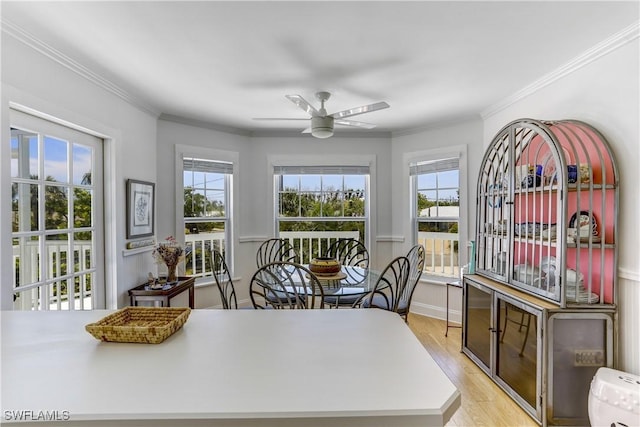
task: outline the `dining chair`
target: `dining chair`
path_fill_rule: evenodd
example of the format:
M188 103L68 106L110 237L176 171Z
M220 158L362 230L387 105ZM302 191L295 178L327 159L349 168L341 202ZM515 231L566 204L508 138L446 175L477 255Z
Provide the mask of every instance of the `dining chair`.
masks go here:
M258 249L256 256L257 267L260 268L265 265L270 263L279 261L294 262L298 262L299 258L295 249L287 239L277 238L272 238L263 242Z
M404 319L407 323L412 297L418 282L423 272L425 261L425 249L421 244L417 244L410 249L406 256L409 261L409 275L406 287L401 296L398 308L398 312Z
M212 249L213 273L221 298L223 309L237 309L238 307L235 289L225 258L219 250L214 248Z
M297 263L282 261L277 261L261 266L250 281L249 292L254 308L259 309L323 309L325 304L323 288L315 275L306 267Z
M351 269L342 269L348 276L346 280L351 284L357 284L362 282L366 279L369 266L369 254L367 249L363 243L356 239L352 238L345 239L336 239L328 248L323 256L336 259L344 266L360 267ZM330 306L338 307L341 306L351 307L359 297L358 295L346 295L344 296L325 296L325 302Z
M356 239L352 238L345 239L337 239L329 246L324 256L337 259L342 265L355 266L365 269L369 267L369 254L367 249L363 243Z
M410 267L408 257L401 256L394 259L384 268L374 286L370 292L360 297L353 305L353 307L372 308L378 308L399 313L399 309L403 293L407 285Z

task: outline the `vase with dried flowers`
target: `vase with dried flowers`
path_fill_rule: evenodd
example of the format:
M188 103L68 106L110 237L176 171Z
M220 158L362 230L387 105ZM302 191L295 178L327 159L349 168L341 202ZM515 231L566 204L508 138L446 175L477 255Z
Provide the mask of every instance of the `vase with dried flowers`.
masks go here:
M157 244L153 250L152 255L157 263L160 264L164 263L167 267L168 271L167 282L177 282L177 276L176 272L178 263L183 260L185 256L185 252L181 245L176 240L173 236L168 236L165 241Z

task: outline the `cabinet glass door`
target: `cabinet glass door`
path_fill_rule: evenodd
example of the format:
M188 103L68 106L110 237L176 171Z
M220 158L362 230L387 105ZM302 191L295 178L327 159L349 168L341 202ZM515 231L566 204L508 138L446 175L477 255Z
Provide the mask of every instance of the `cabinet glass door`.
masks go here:
M539 320L541 315L539 311L498 294L497 301L497 318L498 326L495 375L499 381L515 392L514 398L520 401L524 408L539 419L539 399L540 393L538 380L540 373L538 363L538 338L537 333Z
M491 308L492 304L493 292L489 289L469 281L465 281L464 304L465 303L463 325L463 351L473 359L485 366L479 366L487 372L490 372L491 360L492 329L492 312Z

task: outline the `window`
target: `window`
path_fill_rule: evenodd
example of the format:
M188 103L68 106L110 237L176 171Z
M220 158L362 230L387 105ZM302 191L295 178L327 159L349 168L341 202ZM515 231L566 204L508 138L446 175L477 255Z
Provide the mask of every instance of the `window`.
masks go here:
M104 308L104 294L103 250L99 245L103 243L102 206L102 139L15 110L11 110L11 152L13 279L14 310L66 310Z
M230 239L231 228L230 224L231 218L231 185L233 174L233 163L202 158L183 156L182 163L183 171L184 207L183 221L186 247L185 274L191 276L200 277L211 276L213 272L213 262L211 258L211 249L216 248L224 254L230 269L232 268Z
M300 254L302 263L307 263L314 257L321 255L333 241L339 238L355 238L365 243L368 226L369 210L368 204L369 166L277 166L274 168L276 199L276 229L280 237L289 239Z
M415 222L415 228L417 235L417 242L423 245L426 251L425 273L448 277L459 277L460 270L459 253L459 212L460 204L459 171L459 158L445 158L436 160L417 162L410 166L410 172L414 188L413 195Z

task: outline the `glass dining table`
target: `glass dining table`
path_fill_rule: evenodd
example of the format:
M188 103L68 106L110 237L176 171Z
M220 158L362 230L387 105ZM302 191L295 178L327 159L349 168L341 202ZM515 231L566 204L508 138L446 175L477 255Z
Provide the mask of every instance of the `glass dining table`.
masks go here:
M364 295L372 291L378 280L380 272L371 269L352 266L345 266L343 265L339 273L332 275L325 275L315 274L321 284L323 289L325 304L332 306L341 306L351 305Z
M328 275L316 274L311 272L306 264L302 270L296 268L294 264L276 262L263 267L256 273L252 279L250 294L255 308L265 308L269 306L280 308L293 305L315 305L311 296L316 297L323 295L322 306L327 307L351 306L362 297L372 291L378 281L380 273L375 270L352 266L342 266L339 273ZM310 286L309 280L312 273L316 279L322 292L318 291L318 286ZM257 297L260 301L256 302Z

